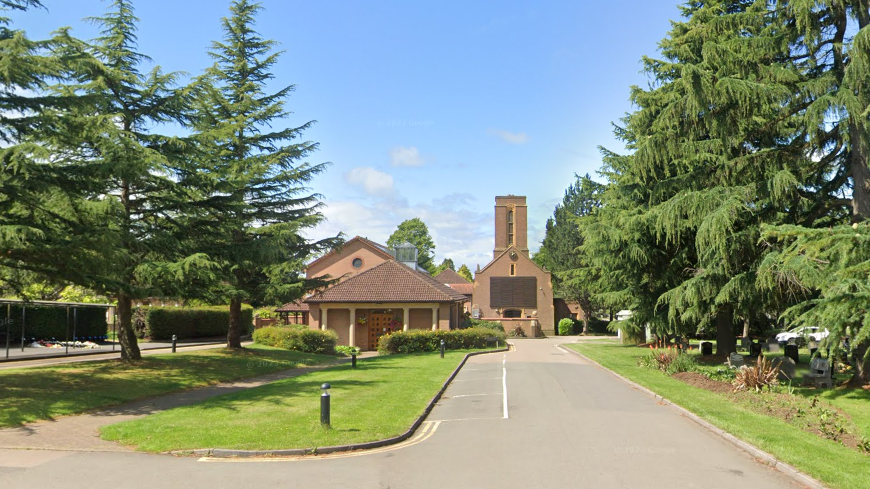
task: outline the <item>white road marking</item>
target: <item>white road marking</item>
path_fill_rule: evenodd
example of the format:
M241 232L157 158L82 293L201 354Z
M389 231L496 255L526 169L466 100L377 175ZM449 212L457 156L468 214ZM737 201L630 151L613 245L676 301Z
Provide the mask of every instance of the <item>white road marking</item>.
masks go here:
M501 378L479 378L477 379L457 379L452 381L455 382L468 382L475 381L494 380L498 380Z
M481 394L473 394L461 395L457 395L446 397L447 399L458 398L468 397L485 396L502 395L499 393L483 393Z
M503 375L502 379L503 393L503 419L509 419L508 408L507 394L506 373L506 353L503 358Z
M434 421L441 422L450 422L467 421L490 420L500 420L505 419L500 417L498 418L461 418L449 419L433 420L434 423Z

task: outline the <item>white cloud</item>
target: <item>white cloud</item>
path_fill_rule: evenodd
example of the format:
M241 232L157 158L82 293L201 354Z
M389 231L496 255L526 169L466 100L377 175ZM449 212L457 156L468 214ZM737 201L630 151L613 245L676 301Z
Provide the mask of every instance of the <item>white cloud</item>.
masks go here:
M327 201L323 213L328 220L306 234L312 239L322 239L342 232L349 238L359 235L384 244L400 223L418 216L427 226L435 244L435 262L439 263L445 258L451 258L457 267L464 263L474 272L477 265L484 266L492 259L493 238L492 207L482 206L473 195L456 193L440 197L432 202L412 205L402 195L394 195L365 202L337 201Z
M413 146L407 147L394 147L390 152L391 165L394 167L416 167L424 165L424 161L417 148Z
M350 185L355 186L361 186L366 194L376 197L385 197L391 194L394 189L394 180L392 176L386 173L377 170L371 167L356 167L344 174L345 181Z
M497 136L505 142L512 144L523 144L528 142L529 138L527 134L523 132L516 133L503 130L489 128L486 132L490 135Z

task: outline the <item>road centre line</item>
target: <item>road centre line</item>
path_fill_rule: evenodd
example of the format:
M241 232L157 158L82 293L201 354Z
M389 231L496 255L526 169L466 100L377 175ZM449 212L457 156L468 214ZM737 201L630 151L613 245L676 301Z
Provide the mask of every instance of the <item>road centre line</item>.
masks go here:
M490 396L501 395L501 393L483 393L479 394L472 394L460 395L448 396L444 397L447 399L458 398L468 397L485 396Z
M503 359L503 374L502 378L503 396L503 419L509 419L508 410L507 395L506 372L506 354L504 354Z
M497 377L498 378L488 378L468 379L456 379L452 381L454 382L469 382L474 381L493 380L497 380L502 379Z

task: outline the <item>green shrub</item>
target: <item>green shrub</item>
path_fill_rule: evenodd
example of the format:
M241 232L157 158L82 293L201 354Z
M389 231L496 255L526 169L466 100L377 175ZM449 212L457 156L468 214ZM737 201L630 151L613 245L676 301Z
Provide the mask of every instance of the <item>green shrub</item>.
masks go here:
M483 328L490 329L494 331L504 333L504 327L500 322L468 318L462 322L459 329L479 328Z
M597 319L589 319L588 324L586 330L587 334L592 335L611 335L614 333L608 330L609 321L605 321ZM582 321L580 321L581 327L582 329Z
M505 340L504 331L497 331L483 327L444 331L416 330L395 332L381 337L378 346L379 353L386 354L413 353L439 351L441 339L445 340L445 349L461 349L484 348L488 346L487 338L496 338L502 345Z
M229 306L206 306L204 307L139 307L134 309L134 328L139 338L149 338L153 340L170 340L174 334L179 339L205 337L224 336L228 333L229 321ZM253 308L244 304L241 313L241 319L243 327L243 334L249 333L252 328L253 316Z
M49 340L53 338L59 341L64 341L68 336L71 341L74 336L78 338L101 337L107 335L106 309L102 307L77 307L74 314L73 308L69 308L69 332L67 328L67 308L38 305L26 305L23 325L25 329L24 334L25 341L44 339ZM22 304L13 304L9 309L9 320L8 329L10 343L20 341L22 325ZM7 307L1 307L0 312L0 317L4 322L0 328L0 337L5 339L7 331L6 319ZM73 331L73 322L75 318L75 331Z
M558 334L561 336L566 336L574 334L575 322L572 318L564 318L559 321L558 326Z
M345 345L340 345L335 347L336 355L349 356L360 353L360 347L353 347Z
M307 329L301 329L294 327L273 327L262 327L253 332L253 341L259 344L307 353L328 354L335 354L338 337L334 331L324 331Z
M694 371L698 368L694 356L684 353L680 353L668 366L666 373L670 375L681 372L687 372Z

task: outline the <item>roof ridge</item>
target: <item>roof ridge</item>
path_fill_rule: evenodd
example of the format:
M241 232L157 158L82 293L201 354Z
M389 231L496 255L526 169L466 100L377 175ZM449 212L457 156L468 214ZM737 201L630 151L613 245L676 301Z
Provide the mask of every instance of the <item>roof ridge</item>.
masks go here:
M319 303L327 293L340 294L346 291L353 291L356 284L367 279L369 275L380 273L382 268L390 269L383 273L396 273L400 271L405 275L438 298L435 302L445 302L462 300L466 297L446 285L439 283L428 275L417 271L393 259L389 259L377 265L342 282L313 295L307 299ZM329 298L325 302L330 302Z
M394 262L415 274L420 278L430 287L434 289L440 293L445 294L449 297L451 294L440 287L447 287L447 284L442 284L436 281L435 278L430 275L414 270L407 266L399 262Z
M533 260L514 245L510 245L497 256L492 259L488 264L477 272L478 273L482 272L489 268L494 263L511 250L516 250L520 256L525 256L527 260L543 272L548 273L552 273L545 269Z
M389 249L388 247L358 235L335 247L328 252L317 258L304 266L308 268L332 255L337 254L340 249L355 241L358 241L369 245L384 256L391 258L389 259L395 258L389 253Z

